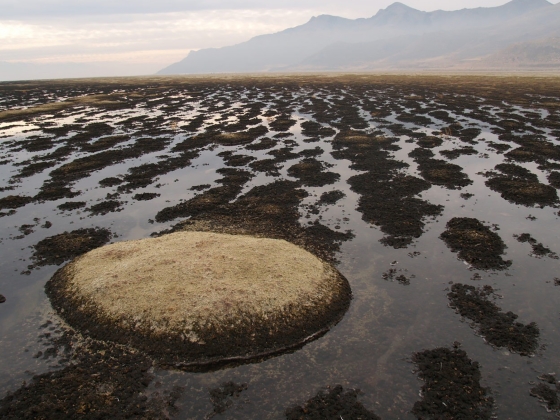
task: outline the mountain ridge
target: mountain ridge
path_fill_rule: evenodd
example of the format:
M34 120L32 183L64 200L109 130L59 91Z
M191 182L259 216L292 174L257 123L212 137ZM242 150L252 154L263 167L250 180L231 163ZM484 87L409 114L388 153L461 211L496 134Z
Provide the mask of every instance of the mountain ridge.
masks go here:
M490 54L506 47L508 42L512 43L528 41L533 38L522 39L510 28L518 19L530 21L532 15L546 15L546 11L560 9L546 0L513 0L503 5L496 7L426 12L415 9L399 2L394 3L369 18L350 19L329 15L320 15L311 18L307 23L275 33L260 35L242 43L231 46L193 51L184 59L161 70L158 74L175 74L261 72L305 69L314 70L327 69L376 68L375 61L388 60L390 55L397 56L409 50L409 59L392 60L390 66L397 67L405 61L407 66L412 65L412 55L418 56L418 52L411 49L406 44L412 45L427 53L416 58L424 60L445 54L451 55L455 46L457 57L472 59L476 54L476 44L482 56ZM354 56L372 57L367 66L362 59L349 58L350 54L344 48L354 51L361 46L362 52L356 51ZM515 30L530 34L538 32L539 26L537 22L536 28L526 28L518 24ZM317 64L318 57L330 54L337 56L327 64ZM456 43L440 41L440 36L448 36ZM494 30L506 27L507 37ZM541 34L532 38L551 36L555 34ZM484 43L482 37L486 36L490 42ZM469 41L469 33L474 34ZM560 23L560 14L556 23ZM418 39L425 41L419 44Z

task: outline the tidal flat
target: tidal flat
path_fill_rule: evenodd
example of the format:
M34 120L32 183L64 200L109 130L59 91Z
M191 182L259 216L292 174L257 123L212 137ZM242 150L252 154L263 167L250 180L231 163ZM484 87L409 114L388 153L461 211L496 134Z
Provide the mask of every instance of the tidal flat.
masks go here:
M560 417L560 269L560 78L523 76L357 75L301 75L125 78L0 83L0 417L8 419L36 418L233 419L552 419ZM352 300L343 318L326 333L300 347L259 360L193 371L159 363L147 352L72 328L50 303L44 288L55 272L80 255L109 243L155 237L183 230L247 235L286 240L335 265L351 286ZM152 305L165 306L167 296L157 296Z

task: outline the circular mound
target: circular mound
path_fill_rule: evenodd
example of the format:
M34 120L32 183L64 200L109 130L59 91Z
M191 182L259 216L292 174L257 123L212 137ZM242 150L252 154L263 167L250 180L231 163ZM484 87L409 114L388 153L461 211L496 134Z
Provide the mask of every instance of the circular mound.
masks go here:
M295 348L323 334L343 316L349 305L351 294L348 282L336 269L308 252L286 241L206 232L179 232L155 238L113 244L87 252L56 272L45 288L54 307L70 325L96 338L130 345L155 356L161 363L195 369L222 363L242 362L262 358Z

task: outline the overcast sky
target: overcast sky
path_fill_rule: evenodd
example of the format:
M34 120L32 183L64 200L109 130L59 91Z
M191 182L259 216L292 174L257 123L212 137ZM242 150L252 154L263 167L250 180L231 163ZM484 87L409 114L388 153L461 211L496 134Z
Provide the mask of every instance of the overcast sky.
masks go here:
M181 60L192 50L229 45L245 41L256 35L275 32L304 23L314 15L329 14L351 18L369 17L394 2L393 0L161 0L0 0L0 63L10 63L17 68L25 63L46 64L59 68L77 66L87 67L95 63L99 75L151 74L171 63ZM507 0L402 0L409 6L425 11L497 6L507 3Z

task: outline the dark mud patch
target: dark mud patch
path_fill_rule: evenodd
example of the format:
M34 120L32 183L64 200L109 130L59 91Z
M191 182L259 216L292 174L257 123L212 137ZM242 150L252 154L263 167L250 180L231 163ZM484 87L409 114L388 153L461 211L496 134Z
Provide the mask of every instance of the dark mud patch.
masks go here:
M539 242L528 233L524 233L520 235L514 235L518 242L523 243L529 243L532 248L532 255L538 257L542 257L546 256L553 259L559 259L558 255L550 249Z
M352 419L375 420L381 419L371 411L367 410L357 399L361 391L352 389L345 391L341 385L338 385L333 388L329 387L324 390L319 391L317 395L309 400L301 406L296 406L286 410L286 420L321 420L325 419L329 420Z
M274 140L269 138L264 138L259 141L255 143L247 145L246 148L248 150L257 151L262 150L266 150L270 149L274 147L278 144L278 140Z
M33 201L33 198L26 196L10 195L0 199L0 210L9 209L14 209L22 207Z
M545 408L550 412L558 412L560 409L560 382L557 381L555 374L541 374L538 378L541 382L530 390L530 395L539 399L539 401L545 404Z
M199 150L193 150L191 151L185 151L176 156L172 156L154 163L147 163L137 166L129 168L117 190L120 192L128 193L140 188L144 188L150 185L160 176L175 170L184 168L191 165L191 161L199 156Z
M498 234L492 231L478 220L473 218L453 218L447 224L447 230L439 236L452 251L458 253L458 258L467 262L474 268L484 270L501 270L505 269L511 265L511 261L507 261L502 259L506 246Z
M99 181L99 185L103 187L110 187L117 186L123 183L123 179L115 177L109 177L103 179Z
M297 123L297 121L292 118L291 115L287 114L284 114L280 115L272 121L269 125L274 131L283 132L287 131Z
M257 158L251 156L245 155L239 155L229 151L225 151L218 154L218 156L222 157L226 166L235 167L239 167L248 165Z
M18 180L22 178L30 177L34 175L42 172L46 169L56 166L57 162L55 161L47 161L37 162L31 161L30 163L26 163L21 165L21 169L19 170L18 174L13 177L14 180ZM13 166L20 166L18 163Z
M40 201L54 201L66 198L71 199L80 195L82 192L74 191L63 182L56 181L54 182L45 182L41 187L39 192L34 198L35 200Z
M79 418L98 419L117 419L138 418L163 420L176 411L174 404L180 395L179 390L175 390L164 398L156 399L149 399L143 393L153 379L149 371L152 366L151 360L136 352L100 343L94 343L76 356L73 364L57 371L34 376L29 384L25 384L19 389L0 400L0 416L4 419L75 419Z
M238 194L242 192L243 187L254 175L244 170L228 168L217 170L224 176L217 182L223 185L207 190L191 199L171 207L164 208L156 214L155 220L160 223L170 221L180 217L192 217L203 213L212 211L216 207L226 204L237 197Z
M424 381L421 392L422 400L415 403L411 412L420 419L454 420L458 419L491 420L494 402L489 388L482 387L480 383L481 377L480 368L478 362L471 360L465 351L458 349L437 348L416 353L412 356L412 360L416 365L419 378Z
M161 196L161 194L157 193L139 193L141 194L137 194L132 197L134 200L141 201L147 201L152 200Z
M111 212L115 212L122 211L122 207L120 206L124 203L116 200L106 200L91 206L85 210L92 215L105 215Z
M440 151L439 153L445 157L452 160L456 159L461 156L464 155L477 155L478 153L473 147L469 146L465 147L462 147L457 149L447 150Z
M560 189L560 172L554 171L552 171L548 176L548 180L551 186L552 186L557 189Z
M391 157L389 152L400 149L395 143L399 140L374 134L369 134L359 131L346 131L337 135L333 142L333 156L337 159L349 159L352 163L351 169L366 172L352 177L348 180L352 190L360 195L358 210L362 213L364 221L379 226L381 231L387 235L381 240L385 245L397 248L405 248L422 235L425 224L424 219L428 217L435 217L443 211L443 206L434 205L415 196L431 187L429 183L416 177L403 175L400 171L409 165Z
M509 140L521 146L508 152L505 156L513 160L520 162L534 162L545 168L551 165L552 161L560 161L560 146L556 145L550 141L548 141L542 136L526 135L521 137L510 135L500 136L500 140Z
M234 405L235 401L239 399L241 393L247 389L247 384L237 384L231 381L222 384L218 387L209 390L210 397L213 407L213 411L205 418L207 419L211 418L218 414L221 414L225 412Z
M299 179L303 185L313 187L321 187L332 184L340 179L340 175L336 173L325 170L329 166L323 162L322 162L312 158L307 158L292 166L288 170L288 175Z
M558 197L556 188L540 183L537 176L525 168L514 164L498 164L495 169L499 172L491 171L484 174L488 179L485 184L491 189L501 194L503 198L513 203L528 206L541 205L539 206L554 205L558 203Z
M112 234L109 230L101 228L84 228L68 232L45 238L33 246L34 250L32 257L35 263L30 269L36 266L53 265L59 265L66 261L70 260L91 250L104 245L110 241Z
M211 184L202 184L200 185L194 186L189 189L189 190L193 191L197 191L198 192L206 190L210 188L211 188Z
M71 211L76 210L82 208L83 208L88 204L85 202L80 202L82 201L76 202L69 201L64 203L57 206L58 209L62 211Z
M462 167L447 162L443 160L433 158L434 154L431 150L424 148L418 148L409 153L409 157L413 158L418 165L418 169L421 175L424 179L432 184L443 186L449 189L460 189L473 183L463 171L462 173Z
M417 141L417 145L424 148L433 148L441 146L443 144L443 140L441 138L433 136L427 136L422 138L421 138Z
M408 274L408 270L404 269L398 269L392 268L382 274L382 279L393 282L395 281L403 285L410 285L410 280L417 276Z
M480 288L457 283L453 285L448 295L451 307L462 316L471 320L475 329L489 343L497 347L506 347L511 351L526 356L537 350L540 332L538 326L533 322L526 325L515 321L519 316L511 312L504 313L491 299L496 299L495 290L490 286L484 286Z
M307 192L299 188L299 183L290 181L276 181L267 185L255 187L232 202L214 189L209 190L197 197L179 205L180 210L193 217L188 220L179 224L161 234L184 230L212 231L217 233L240 234L246 234L274 239L282 239L302 247L317 256L328 261L334 261L334 255L339 249L342 242L350 239L354 236L349 232L336 232L321 224L317 223L304 227L299 222L301 215L298 210L301 201L308 196ZM159 214L161 218L176 214L177 206L162 210Z
M346 196L342 191L338 190L334 190L332 191L324 192L320 197L318 201L319 206L320 205L333 205L335 204Z
M110 149L119 144L130 140L130 137L125 135L114 136L106 137L102 138L91 143L87 143L82 146L82 150L92 153L106 150Z
M487 141L487 146L492 149L499 153L504 153L511 149L511 146L507 144L503 143L498 143L490 141Z
M311 121L306 121L301 124L302 130L302 134L307 137L313 137L311 138L317 137L322 138L334 136L337 132L335 130L329 127L326 127L318 123Z

